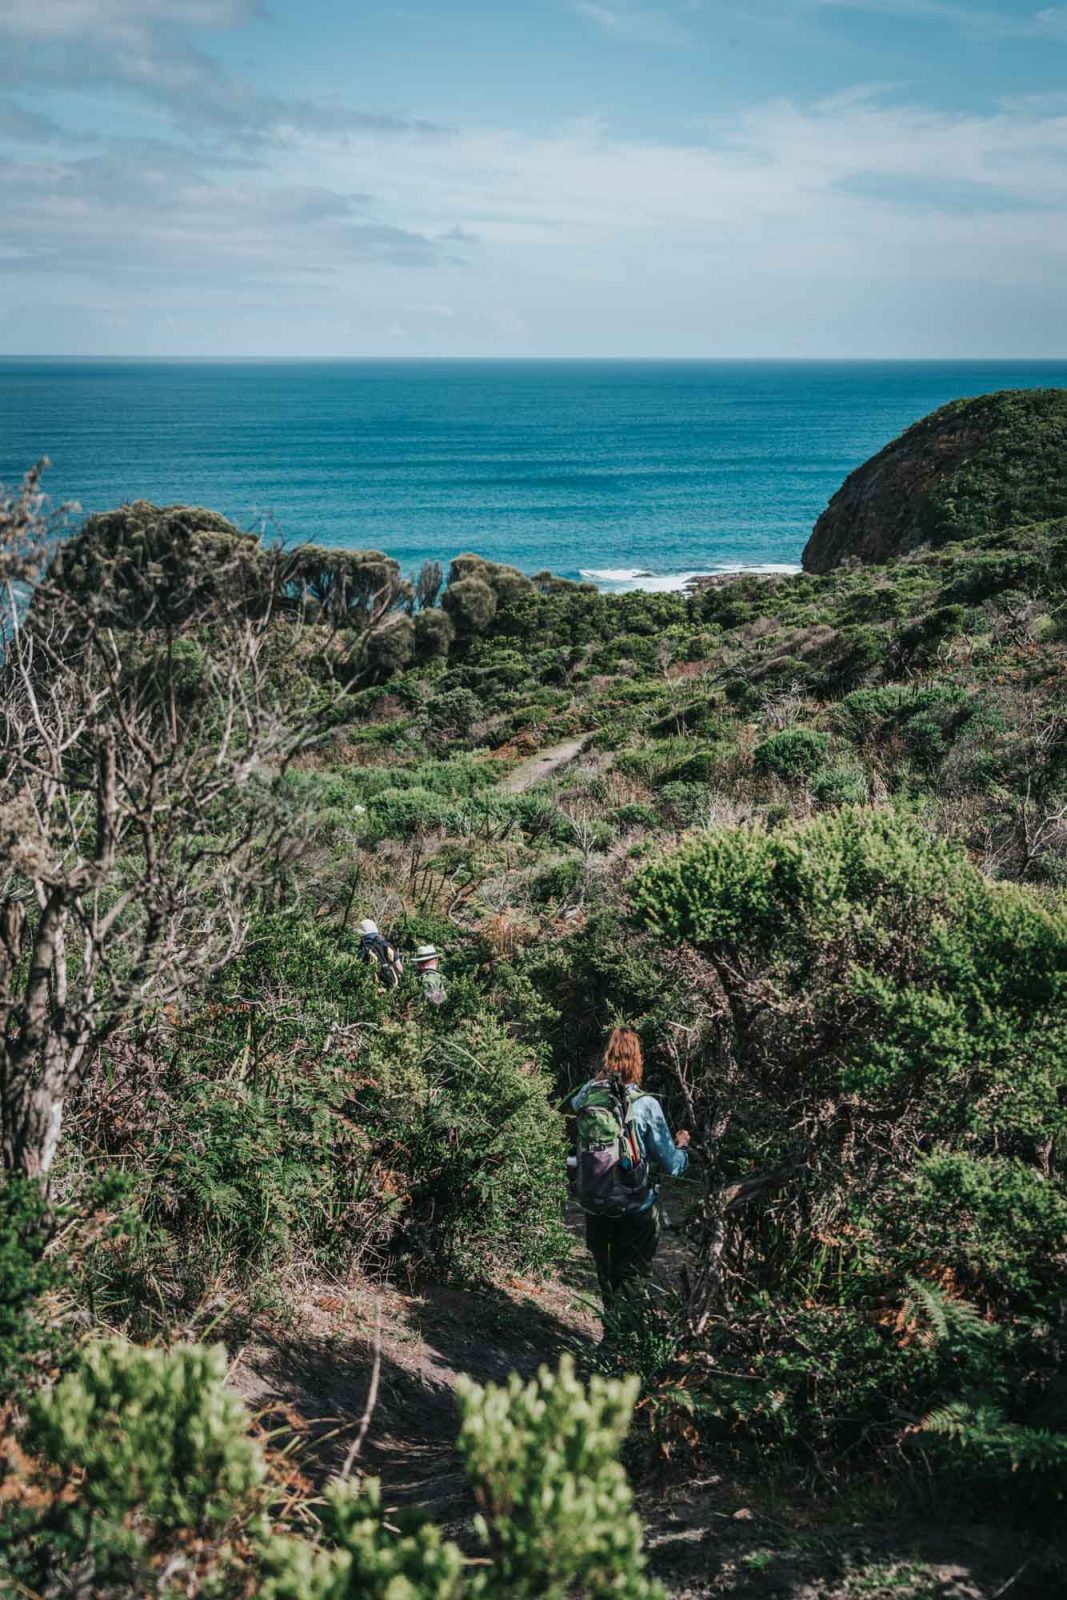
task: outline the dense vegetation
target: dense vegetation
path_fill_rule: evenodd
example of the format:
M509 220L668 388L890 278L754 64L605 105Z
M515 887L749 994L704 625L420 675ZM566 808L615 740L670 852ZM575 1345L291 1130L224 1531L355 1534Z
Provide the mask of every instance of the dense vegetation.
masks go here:
M622 1328L601 1363L640 1375L640 1461L730 1460L732 1470L966 1509L996 1502L1006 1520L1050 1530L1067 1484L1063 1276L1067 1240L1067 520L1045 520L919 550L883 567L709 583L690 594L615 596L467 558L407 582L377 553L271 552L205 512L140 505L90 523L47 565L35 484L5 505L7 576L20 606L4 652L0 915L6 1182L0 1194L0 1370L6 1395L1 1563L32 1593L259 1592L279 1597L647 1594L629 1491L615 1460L637 1391L561 1375L537 1387L465 1392L460 1443L483 1519L454 1546L434 1526L397 1525L372 1482L333 1484L323 1505L293 1487L286 1458L224 1388L225 1355L188 1341L210 1326L233 1347L264 1321L285 1325L301 1279L494 1282L566 1261L563 1093L581 1080L614 1021L641 1029L654 1091L696 1135L685 1282ZM429 1006L412 971L390 992L359 957L355 926L371 914L404 949L431 939L447 952L448 1001ZM564 740L583 740L581 758L525 788L519 762Z
M824 573L849 558L881 563L922 546L939 545L1067 515L1067 393L1058 389L1007 391L954 402L918 422L848 478L817 522L802 559L806 570Z

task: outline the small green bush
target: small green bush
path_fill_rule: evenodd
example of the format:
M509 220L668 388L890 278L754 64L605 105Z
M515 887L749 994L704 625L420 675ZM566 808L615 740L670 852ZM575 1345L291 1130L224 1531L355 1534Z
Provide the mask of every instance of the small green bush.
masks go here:
M812 777L824 762L830 743L828 735L806 728L789 728L771 735L755 748L754 758L757 769L770 773L786 782L795 782Z
M658 824L659 816L654 806L637 803L628 803L616 808L613 814L614 821L620 828L653 828Z
M384 626L366 636L364 648L364 660L367 671L378 681L383 681L406 668L413 658L415 647L415 625L411 617L403 614L390 619Z
M419 834L442 830L447 832L454 831L459 823L461 812L457 804L445 797L426 789L412 788L382 790L368 805L369 819L374 833L380 838L409 838Z
M582 881L583 869L581 859L575 856L560 861L536 874L530 882L531 898L540 905L563 901L579 887Z
M321 1498L302 1507L298 1531L272 1531L263 1510L265 1458L248 1436L244 1405L224 1387L226 1360L221 1347L182 1346L147 1351L112 1340L87 1347L76 1370L35 1404L23 1441L38 1459L37 1521L17 1531L15 1548L0 1546L0 1578L68 1587L92 1571L95 1594L118 1595L172 1592L158 1583L161 1571L206 1595L259 1595L264 1600L565 1600L579 1593L589 1600L662 1600L662 1590L646 1576L641 1526L619 1457L636 1399L636 1382L592 1377L587 1386L577 1380L570 1358L526 1384L514 1376L504 1388L461 1380L459 1448L479 1511L473 1528L485 1555L473 1563L421 1513L384 1508L378 1481L333 1480Z
M901 725L914 716L928 715L936 709L960 707L968 698L963 690L953 685L918 686L907 684L894 684L876 688L858 690L848 695L834 710L835 725L848 737L858 739L868 738L877 733L886 725Z
M441 604L452 623L457 641L469 641L487 632L497 612L497 600L492 588L479 575L451 580L441 599Z
M505 1389L464 1380L458 1388L461 1419L459 1446L479 1510L475 1528L485 1554L477 1564L468 1564L455 1544L443 1541L439 1529L413 1512L385 1513L375 1479L361 1487L337 1483L326 1490L319 1540L276 1538L266 1548L262 1600L564 1600L579 1593L588 1600L661 1600L662 1590L646 1577L640 1527L625 1474L618 1461L636 1395L635 1385L593 1377L587 1388L578 1382L567 1358L556 1375L545 1369L528 1385L513 1377Z
M321 1533L314 1542L307 1538L276 1536L265 1546L259 1600L462 1600L467 1593L464 1556L458 1546L444 1539L440 1529L417 1512L383 1508L380 1483L371 1478L361 1484L350 1481L332 1483L327 1487L319 1513Z
M408 1198L395 1248L438 1275L482 1282L498 1271L540 1271L559 1259L567 1244L562 1222L566 1172L563 1119L551 1104L550 1081L527 1051L483 1013L459 1022L441 1019L441 1032L429 1035L413 1024L387 1031L374 1058L374 1081L358 1097L361 1121L376 1132L380 1160L401 1174Z
M863 804L867 798L867 779L861 767L846 763L838 763L821 767L813 773L810 782L810 789L813 799L822 807Z
M453 746L461 745L470 738L474 726L486 714L482 702L470 688L456 687L440 693L429 700L425 709L427 736L432 749L447 753Z
M662 805L678 824L685 827L697 822L706 809L711 793L704 783L672 781L661 785L657 793Z
M571 1360L565 1357L556 1375L544 1368L528 1385L513 1374L506 1388L463 1381L458 1388L462 1418L458 1444L480 1508L476 1526L492 1565L480 1593L502 1600L564 1600L577 1591L593 1600L654 1600L662 1591L645 1577L641 1527L624 1470L616 1458L625 1440L637 1392L637 1380L615 1381L592 1376L587 1389L576 1378Z
M125 1578L135 1586L153 1556L196 1537L216 1537L227 1524L252 1512L265 1469L259 1452L246 1435L247 1418L240 1400L224 1386L228 1360L222 1346L180 1345L169 1350L137 1348L118 1338L88 1344L74 1370L31 1402L24 1446L72 1489L58 1499L52 1536L76 1565L88 1556L100 1577Z

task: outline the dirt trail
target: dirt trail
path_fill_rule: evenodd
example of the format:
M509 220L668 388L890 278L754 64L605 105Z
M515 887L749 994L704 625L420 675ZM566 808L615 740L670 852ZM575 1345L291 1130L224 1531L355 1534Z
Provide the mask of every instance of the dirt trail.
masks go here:
M418 1506L440 1522L449 1536L467 1543L473 1508L455 1444L458 1420L454 1388L460 1375L501 1382L514 1370L527 1377L569 1349L581 1367L591 1362L599 1332L588 1258L579 1245L580 1219L574 1216L575 1255L554 1278L542 1283L513 1280L501 1288L473 1291L431 1285L414 1293L367 1283L309 1285L292 1325L245 1347L231 1375L235 1385L253 1407L280 1403L305 1439L300 1458L310 1479L320 1484L341 1468L365 1410L381 1306L381 1376L379 1397L359 1467L382 1478L387 1504ZM1010 1586L1013 1600L1035 1600L1051 1591L1026 1584L1029 1551L994 1528L853 1520L831 1500L816 1506L809 1488L786 1497L784 1482L765 1496L759 1484L739 1477L722 1443L702 1460L681 1459L650 1470L647 1452L639 1447L632 1462L651 1565L675 1600L948 1600L990 1600ZM657 1262L657 1279L674 1282L685 1251L679 1236L668 1234Z
M458 1421L455 1390L459 1376L502 1383L513 1370L531 1377L542 1364L554 1365L566 1349L583 1365L599 1335L585 1261L578 1255L559 1275L542 1283L516 1279L501 1288L473 1291L431 1284L410 1294L360 1281L347 1286L311 1285L297 1311L297 1333L286 1328L246 1349L232 1380L251 1405L282 1404L307 1427L306 1458L313 1478L324 1480L341 1468L366 1404L381 1306L381 1373L378 1399L360 1466L380 1476L391 1503L419 1505L452 1529L472 1512L455 1443Z
M501 792L513 794L521 793L547 778L582 754L593 736L587 733L572 738L538 753L521 762L501 783Z

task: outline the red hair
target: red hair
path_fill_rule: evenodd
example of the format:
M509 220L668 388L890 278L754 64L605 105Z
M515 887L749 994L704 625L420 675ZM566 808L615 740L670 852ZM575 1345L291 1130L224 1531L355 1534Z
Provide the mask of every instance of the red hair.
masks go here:
M642 1084L644 1063L641 1040L635 1031L625 1028L615 1028L610 1035L603 1054L603 1064L605 1072L626 1084L638 1085Z

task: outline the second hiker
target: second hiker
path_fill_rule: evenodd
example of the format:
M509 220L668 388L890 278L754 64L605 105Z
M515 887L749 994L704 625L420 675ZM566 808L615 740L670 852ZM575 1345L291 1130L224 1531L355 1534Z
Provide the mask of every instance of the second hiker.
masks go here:
M402 958L380 931L376 922L369 918L364 918L359 925L361 959L374 967L378 979L386 989L393 989L398 985L404 970Z
M446 981L440 970L440 954L432 943L418 946L415 952L416 971L426 1000L433 1005L441 1005L448 998L448 989Z
M649 1274L659 1240L661 1217L656 1179L660 1175L676 1177L685 1172L690 1134L685 1130L672 1137L659 1100L642 1090L644 1061L640 1038L631 1029L615 1028L608 1039L599 1073L572 1096L571 1105L576 1114L578 1143L576 1175L576 1195L586 1215L586 1239L594 1261L605 1306L620 1289Z

